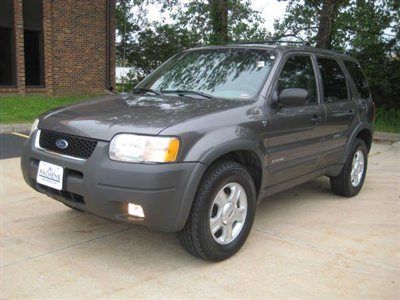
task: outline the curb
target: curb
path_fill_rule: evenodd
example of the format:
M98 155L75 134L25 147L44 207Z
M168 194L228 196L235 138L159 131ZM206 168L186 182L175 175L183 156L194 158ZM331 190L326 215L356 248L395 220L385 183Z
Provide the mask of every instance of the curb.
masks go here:
M32 126L32 123L25 123L23 124L0 124L0 134L4 134L14 132L21 132L30 131Z
M400 141L400 134L396 133L378 132L374 132L373 141L379 143L388 143L390 144L395 143Z

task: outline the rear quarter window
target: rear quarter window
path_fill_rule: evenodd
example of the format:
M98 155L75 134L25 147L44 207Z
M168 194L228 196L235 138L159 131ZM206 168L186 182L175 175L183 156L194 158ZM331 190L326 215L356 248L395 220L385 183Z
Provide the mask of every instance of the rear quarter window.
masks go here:
M332 102L345 100L349 99L346 79L344 74L342 70L336 60L329 58L318 57L318 67L321 74L323 84L324 94L324 102Z
M351 61L344 61L346 67L349 72L361 98L365 99L370 97L370 92L367 80L366 79L359 64Z

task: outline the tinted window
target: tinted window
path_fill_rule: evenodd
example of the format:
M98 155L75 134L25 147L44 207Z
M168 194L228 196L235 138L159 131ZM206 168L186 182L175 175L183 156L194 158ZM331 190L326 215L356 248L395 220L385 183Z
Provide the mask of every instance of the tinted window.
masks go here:
M14 31L13 27L14 25L13 0L0 0L0 86L13 86L15 83L15 59L14 36Z
M14 26L14 22L13 5L13 0L0 0L0 27L5 27L10 28Z
M308 90L309 99L309 103L317 103L316 80L311 59L309 56L292 56L286 61L278 81L278 95L283 89L294 88L300 88Z
M23 0L23 13L24 25L24 29L40 31L42 30L42 24L43 14L42 9L43 5L42 4L42 0Z
M357 89L361 97L365 99L370 97L370 94L368 84L362 72L361 68L357 63L348 61L345 61L345 65L350 74Z
M189 90L207 93L217 97L224 98L249 99L257 95L268 74L274 58L272 52L266 50L248 49L206 49L184 52L175 57L154 72L136 87L141 88L149 88L160 91Z
M42 0L23 0L24 35L25 68L25 82L27 86L44 86L44 54L42 26L43 17L42 8Z
M348 94L346 81L345 76L343 72L338 64L336 60L325 58L318 58L318 67L320 71L322 77L324 92L324 100L328 102L344 100L348 100Z

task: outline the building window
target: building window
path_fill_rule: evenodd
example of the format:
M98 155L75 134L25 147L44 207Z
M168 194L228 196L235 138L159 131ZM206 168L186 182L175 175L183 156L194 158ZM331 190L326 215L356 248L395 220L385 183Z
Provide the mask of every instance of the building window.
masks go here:
M44 58L43 35L43 17L42 0L24 0L23 3L24 33L24 43L25 65L25 74L26 86L44 86Z
M15 86L15 54L14 23L13 0L1 0L0 3L0 65L0 86Z

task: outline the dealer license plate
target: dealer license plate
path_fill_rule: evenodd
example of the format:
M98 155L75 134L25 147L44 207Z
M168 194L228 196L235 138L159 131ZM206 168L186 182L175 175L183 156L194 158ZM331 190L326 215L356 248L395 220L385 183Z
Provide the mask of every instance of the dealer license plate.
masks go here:
M63 167L58 166L53 164L42 161L40 161L36 180L40 184L59 190L62 190L63 180L63 171L64 171Z

